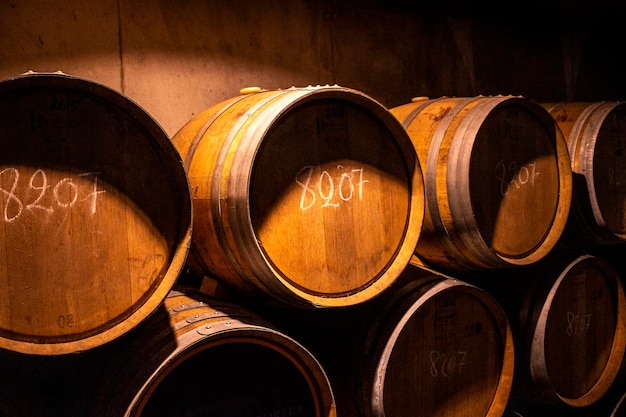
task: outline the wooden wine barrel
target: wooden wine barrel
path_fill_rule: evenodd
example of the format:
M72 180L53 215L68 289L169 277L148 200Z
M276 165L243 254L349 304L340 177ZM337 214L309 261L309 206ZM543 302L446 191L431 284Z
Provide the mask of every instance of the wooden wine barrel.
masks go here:
M416 259L424 265L447 271L500 268L532 264L545 256L557 243L567 221L571 200L572 180L566 144L562 134L546 110L538 104L522 97L508 96L479 96L466 98L420 99L391 109L392 113L402 122L413 142L423 171L426 202L424 222L416 249Z
M544 292L530 295L528 309L522 312L527 319L526 332L530 370L534 377L533 383L547 394L551 394L565 404L582 407L594 403L607 392L618 373L623 359L626 346L626 302L621 278L610 264L595 256L584 255L576 259L563 268L551 285L546 286Z
M88 404L91 415L118 417L183 416L299 416L336 417L336 412L332 388L323 369L315 357L299 343L256 314L228 300L220 300L204 296L195 290L176 287L166 299L163 306L166 315L155 314L143 325L130 335L118 351L115 360L101 379L95 400Z
M380 296L365 303L343 309L306 310L299 313L278 312L281 328L306 345L320 361L326 370L334 390L339 415L369 417L404 417L411 415L450 417L461 415L491 417L500 417L507 403L513 379L514 355L512 333L504 312L489 294L465 282L409 265L396 282Z
M59 73L28 73L0 82L0 242L2 247L0 261L0 348L32 354L61 354L84 350L103 344L127 332L155 310L166 296L185 262L191 238L191 200L189 187L181 158L165 132L143 109L120 93L95 82Z
M626 238L626 102L562 102L544 104L564 134L568 147L572 172L580 177L579 181L575 175L573 200L571 218L571 231L566 234L568 240L563 244L576 247L609 244L624 242Z
M577 257L553 255L529 271L520 270L520 277L507 276L506 283L500 280L500 289L489 290L507 310L516 340L516 377L512 396L537 402L579 408L591 406L606 394L618 376L623 359L626 345L626 307L622 279L610 264L599 257L587 255Z
M485 417L502 416L511 390L514 364L514 352L512 334L504 312L489 294L463 281L447 278L424 285L415 282L398 293L390 315L381 320L378 330L370 334L371 349L364 374L363 396L365 416L403 417L418 409L425 415L452 417L460 414Z
M420 166L409 138L399 122L381 105L361 92L337 86L320 86L282 90L250 92L215 105L188 122L172 139L183 157L191 185L194 208L194 232L189 263L204 273L221 279L241 292L271 303L303 307L336 307L356 304L376 296L395 279L409 262L419 235L424 214L423 184Z

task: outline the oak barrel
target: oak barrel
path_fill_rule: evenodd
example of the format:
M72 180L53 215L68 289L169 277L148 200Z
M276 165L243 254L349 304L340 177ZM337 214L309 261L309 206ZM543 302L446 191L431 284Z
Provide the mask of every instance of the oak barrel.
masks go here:
M556 269L552 279L547 278L543 291L530 292L522 314L522 320L526 319L524 327L524 339L528 344L526 353L534 387L540 392L570 406L581 407L593 404L607 392L619 372L626 346L626 302L621 278L610 264L596 256L584 255L575 259L560 269Z
M334 390L339 415L369 417L403 417L414 415L446 417L466 416L501 417L508 400L513 378L514 356L512 333L504 311L489 294L463 281L408 265L396 282L377 298L345 309L326 309L287 313L279 311L281 328L306 345L320 361L326 370Z
M553 117L563 133L567 142L572 171L575 175L574 188L571 222L565 245L578 247L618 243L626 241L626 102L564 102L543 104Z
M414 143L424 175L426 210L424 222L416 249L416 259L427 266L449 271L511 267L531 264L542 258L553 249L562 233L567 220L571 202L572 180L566 144L562 134L547 111L537 103L519 96L479 96L463 98L418 99L391 109L392 113L400 120Z
M449 417L464 415L487 417L501 417L507 403L512 385L514 362L513 338L506 316L494 298L471 284L451 278L425 283L416 281L396 294L392 309L369 336L370 351L364 374L363 396L365 416L403 417L419 409L422 415Z
M256 314L230 300L208 297L191 288L176 286L169 294L159 312L151 317L121 344L115 358L102 378L94 401L89 404L93 415L117 417L124 416L148 417L153 416L295 416L336 417L333 392L324 370L314 356L302 345Z
M516 375L513 396L535 402L575 408L592 406L607 393L619 374L626 346L626 307L622 279L610 263L599 257L591 255L554 254L531 268L519 270L517 275L508 274L506 284L496 278L493 283L493 291L489 290L507 311L516 341Z
M408 135L389 111L370 97L356 90L337 86L319 86L270 91L254 91L217 104L190 120L172 139L183 157L191 185L194 208L194 232L190 260L203 273L217 277L239 291L269 303L306 307L335 307L357 304L375 296L392 283L410 260L419 235L424 214L423 182L420 165Z
M60 73L29 73L0 82L0 242L0 299L0 348L32 354L63 354L89 349L115 339L135 326L156 309L170 290L185 262L191 238L191 200L188 182L180 156L167 135L152 117L124 95L96 82Z

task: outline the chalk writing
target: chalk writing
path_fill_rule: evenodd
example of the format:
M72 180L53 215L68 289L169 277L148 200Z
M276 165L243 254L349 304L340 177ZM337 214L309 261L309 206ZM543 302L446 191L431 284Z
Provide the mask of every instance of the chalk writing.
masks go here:
M49 183L48 176L44 170L40 169L35 170L28 180L26 188L20 178L20 171L15 168L6 168L0 171L0 193L4 196L3 213L4 222L14 222L26 211L40 210L50 214L57 209L68 209L80 202L86 202L88 210L91 214L95 214L97 209L97 197L106 191L98 189L99 172L88 172L77 174L81 178L92 178L85 187L85 181L75 182L72 177L64 177L53 185ZM8 184L5 188L4 184Z
M620 186L626 179L626 170L622 169L618 169L610 168L608 171L609 179L609 183L612 185Z
M363 195L363 185L369 181L363 178L364 171L362 167L349 170L340 165L336 165L337 172L331 173L324 169L314 180L313 175L316 167L310 166L304 166L297 174L295 180L298 185L303 188L300 200L300 209L306 210L312 207L317 201L319 197L322 201L322 207L338 207L342 202L346 202L356 198L362 201Z
M503 196L508 194L512 188L519 189L526 185L535 186L535 178L541 173L536 170L536 163L534 162L529 163L519 166L515 161L505 162L504 160L500 160L495 168L495 177L500 183L500 191Z
M591 324L591 314L580 314L572 312L567 312L567 320L568 324L567 329L567 336L578 336L585 335L588 331Z
M429 372L434 377L448 377L454 374L460 374L464 366L467 353L466 351L459 351L451 353L452 354L443 353L437 350L432 350L430 353L430 361Z

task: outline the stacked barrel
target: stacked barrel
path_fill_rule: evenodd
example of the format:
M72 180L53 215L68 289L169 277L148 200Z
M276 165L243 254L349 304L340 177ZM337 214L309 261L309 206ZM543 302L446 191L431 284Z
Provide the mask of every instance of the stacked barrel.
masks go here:
M571 174L566 145L562 135L547 112L537 104L521 97L504 96L490 97L479 96L468 98L417 99L391 110L402 122L412 139L425 172L426 220L416 250L417 258L427 264L445 270L489 269L528 265L542 258L554 248L567 220L571 198Z
M539 104L520 96L496 96L421 98L389 110L359 90L327 85L269 91L253 87L196 115L170 139L147 113L123 95L97 83L63 74L28 73L0 83L1 126L0 179L3 249L0 259L0 287L4 302L0 312L0 358L6 371L0 377L0 416L261 416L370 417L381 416L496 417L557 409L562 413L609 412L621 399L620 370L626 344L625 299L619 264L624 210L621 199L621 105L614 103Z

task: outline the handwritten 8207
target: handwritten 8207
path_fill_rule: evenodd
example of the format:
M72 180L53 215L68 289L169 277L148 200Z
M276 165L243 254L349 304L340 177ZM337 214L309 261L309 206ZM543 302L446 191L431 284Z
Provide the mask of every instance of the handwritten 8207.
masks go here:
M346 202L352 200L356 193L360 201L363 197L363 185L370 181L363 179L363 168L347 169L341 165L337 165L335 169L339 172L331 173L326 170L322 170L315 182L312 174L316 168L312 166L305 166L297 173L295 181L302 188L302 192L300 200L300 210L306 210L312 207L316 203L318 195L322 202L322 207L338 207L341 202Z
M51 214L59 210L66 210L83 203L87 213L92 215L96 213L97 209L98 196L107 191L98 189L99 172L86 172L64 177L57 181L50 181L49 176L44 169L37 169L28 177L22 177L18 168L10 167L0 170L0 192L3 196L2 207L2 219L9 223L16 221L27 212L39 211Z

